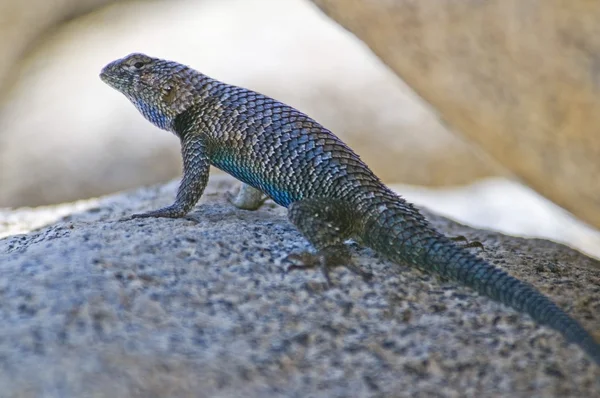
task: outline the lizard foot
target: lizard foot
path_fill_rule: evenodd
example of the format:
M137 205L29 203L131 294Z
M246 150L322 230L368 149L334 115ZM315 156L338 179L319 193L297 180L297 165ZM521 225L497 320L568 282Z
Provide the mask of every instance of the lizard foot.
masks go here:
M151 211L144 213L137 213L120 219L119 221L127 221L135 219L144 218L184 218L194 221L193 219L186 217L187 212L177 207L172 206L168 206L157 210Z
M466 237L462 235L457 235L459 236L449 237L449 239L457 244L463 248L477 248L481 250L481 251L485 251L485 248L483 244L479 241L469 241Z
M315 268L320 268L326 280L328 287L333 285L329 272L330 268L341 266L345 267L352 272L362 277L366 281L372 280L373 274L362 269L354 263L348 254L346 248L333 247L331 248L322 250L316 253L305 252L289 254L286 259L293 263L287 270L288 272L293 270Z

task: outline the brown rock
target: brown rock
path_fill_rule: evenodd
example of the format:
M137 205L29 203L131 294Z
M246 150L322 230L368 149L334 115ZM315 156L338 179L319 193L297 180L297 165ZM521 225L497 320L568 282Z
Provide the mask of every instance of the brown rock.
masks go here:
M407 0L382 1L364 0L312 0L327 14L362 39L373 51L426 100L439 110L442 117L453 127L475 142L534 189L589 223L600 228L600 143L598 129L600 122L600 3L595 1L535 0L472 0L468 1L426 0L417 1Z

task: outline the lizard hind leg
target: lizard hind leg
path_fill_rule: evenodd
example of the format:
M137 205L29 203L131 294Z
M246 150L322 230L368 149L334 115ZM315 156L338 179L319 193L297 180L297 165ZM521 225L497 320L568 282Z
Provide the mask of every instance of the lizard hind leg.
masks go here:
M343 242L356 235L357 227L356 221L357 217L351 205L342 200L327 198L311 198L292 203L288 208L288 218L311 244L316 249L316 253L307 252L290 254L287 258L294 263L289 270L319 267L323 273L328 285L331 286L331 280L329 274L329 268L337 266L344 266L365 279L369 279L373 276L353 263L348 248Z
M254 211L259 209L264 203L268 198L263 192L249 185L242 183L236 196L232 195L230 192L226 192L225 196L228 201L236 207L240 209L249 210Z

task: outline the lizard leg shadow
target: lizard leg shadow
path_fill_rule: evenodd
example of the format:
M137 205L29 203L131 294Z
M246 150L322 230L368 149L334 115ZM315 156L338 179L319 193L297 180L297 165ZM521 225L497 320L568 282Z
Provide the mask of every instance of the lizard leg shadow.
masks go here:
M291 254L286 258L294 263L287 270L314 268L319 267L322 271L328 285L332 285L329 271L330 267L343 266L367 280L372 279L372 274L363 270L353 262L348 247L343 243L356 234L356 223L357 217L351 206L345 201L328 198L311 198L292 203L288 209L288 218L299 230L308 241L313 245L317 253L304 252Z

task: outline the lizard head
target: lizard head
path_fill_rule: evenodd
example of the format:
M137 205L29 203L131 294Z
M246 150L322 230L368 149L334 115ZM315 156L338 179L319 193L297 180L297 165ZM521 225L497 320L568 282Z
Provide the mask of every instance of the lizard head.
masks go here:
M133 53L123 58L115 60L104 67L100 74L100 78L110 86L124 94L136 107L145 118L160 128L172 131L174 118L194 104L194 98L195 84L201 74L184 65L174 62L151 57L140 53Z

